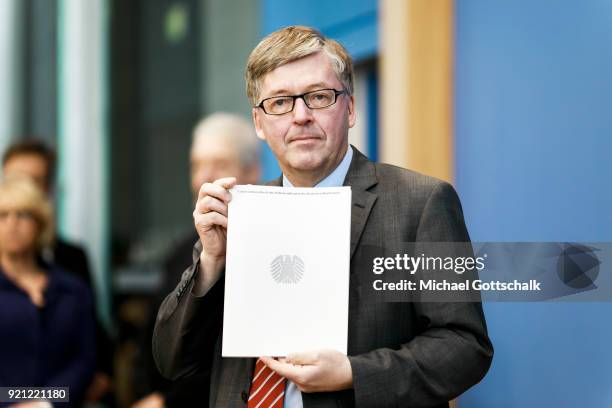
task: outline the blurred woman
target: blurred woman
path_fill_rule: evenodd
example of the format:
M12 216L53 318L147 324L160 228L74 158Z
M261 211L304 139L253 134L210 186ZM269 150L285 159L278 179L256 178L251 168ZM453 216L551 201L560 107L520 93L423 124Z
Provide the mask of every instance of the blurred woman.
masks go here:
M70 406L78 406L95 367L95 323L91 292L83 283L54 265L46 264L38 255L43 247L49 244L54 235L52 207L45 196L31 180L24 178L6 178L0 181L0 386L69 387Z

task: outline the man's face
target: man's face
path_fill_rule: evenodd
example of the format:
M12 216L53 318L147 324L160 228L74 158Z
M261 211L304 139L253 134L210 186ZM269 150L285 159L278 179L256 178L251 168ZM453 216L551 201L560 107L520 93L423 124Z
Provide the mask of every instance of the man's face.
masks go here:
M191 179L191 186L195 199L202 184L206 182L212 182L220 178L227 177L236 177L239 184L253 184L257 183L259 176L259 169L257 165L247 167L243 166L236 148L230 141L220 138L213 137L207 138L197 138L192 147L190 157Z
M47 179L48 181L48 166L46 160L38 154L19 154L12 157L4 164L3 169L4 176L25 176L31 178L43 192L48 192Z
M338 96L335 104L326 108L313 110L307 107L302 99L296 99L293 111L282 115L268 115L259 108L253 108L253 116L257 134L261 139L266 140L277 159L284 174L310 174L318 181L330 174L343 158L348 146L348 129L354 125L355 117L353 98L345 94ZM324 52L319 52L281 66L263 76L260 81L260 92L258 102L266 98L283 95L294 95L316 90L329 88L340 91L344 88L332 68L329 58Z

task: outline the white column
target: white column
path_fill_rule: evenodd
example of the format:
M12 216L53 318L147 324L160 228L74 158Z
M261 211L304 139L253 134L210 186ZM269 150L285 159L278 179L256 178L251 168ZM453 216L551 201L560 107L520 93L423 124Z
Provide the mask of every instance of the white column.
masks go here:
M0 154L4 151L14 137L23 131L22 117L23 113L23 100L22 87L23 83L22 68L23 38L23 0L2 0L0 4Z
M380 48L380 113L379 160L388 163L408 168L407 154L410 143L410 100L409 96L410 70L408 43L409 35L409 1L397 0L383 0L379 1L380 9L380 19L379 26L381 43Z
M108 0L60 0L58 10L58 63L58 105L59 109L58 130L59 172L58 211L60 232L62 236L83 244L87 249L91 264L101 318L108 324L110 320L109 238L108 240L110 197L109 181L108 76Z

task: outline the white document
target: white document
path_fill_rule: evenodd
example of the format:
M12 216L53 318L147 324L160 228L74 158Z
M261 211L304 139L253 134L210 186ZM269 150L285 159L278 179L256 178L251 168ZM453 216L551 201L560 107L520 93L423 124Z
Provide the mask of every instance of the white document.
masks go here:
M325 188L290 188L247 185L234 187L228 209L228 221L222 356L233 357L285 356L289 353L322 349L334 349L343 353L347 353L350 251L351 187Z

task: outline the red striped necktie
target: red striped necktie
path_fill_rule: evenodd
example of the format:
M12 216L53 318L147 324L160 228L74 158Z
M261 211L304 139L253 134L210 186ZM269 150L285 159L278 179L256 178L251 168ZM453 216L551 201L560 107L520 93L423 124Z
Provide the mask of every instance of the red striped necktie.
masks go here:
M247 408L283 408L285 389L286 383L286 379L270 369L258 358L255 367L254 374L249 393L249 398Z

